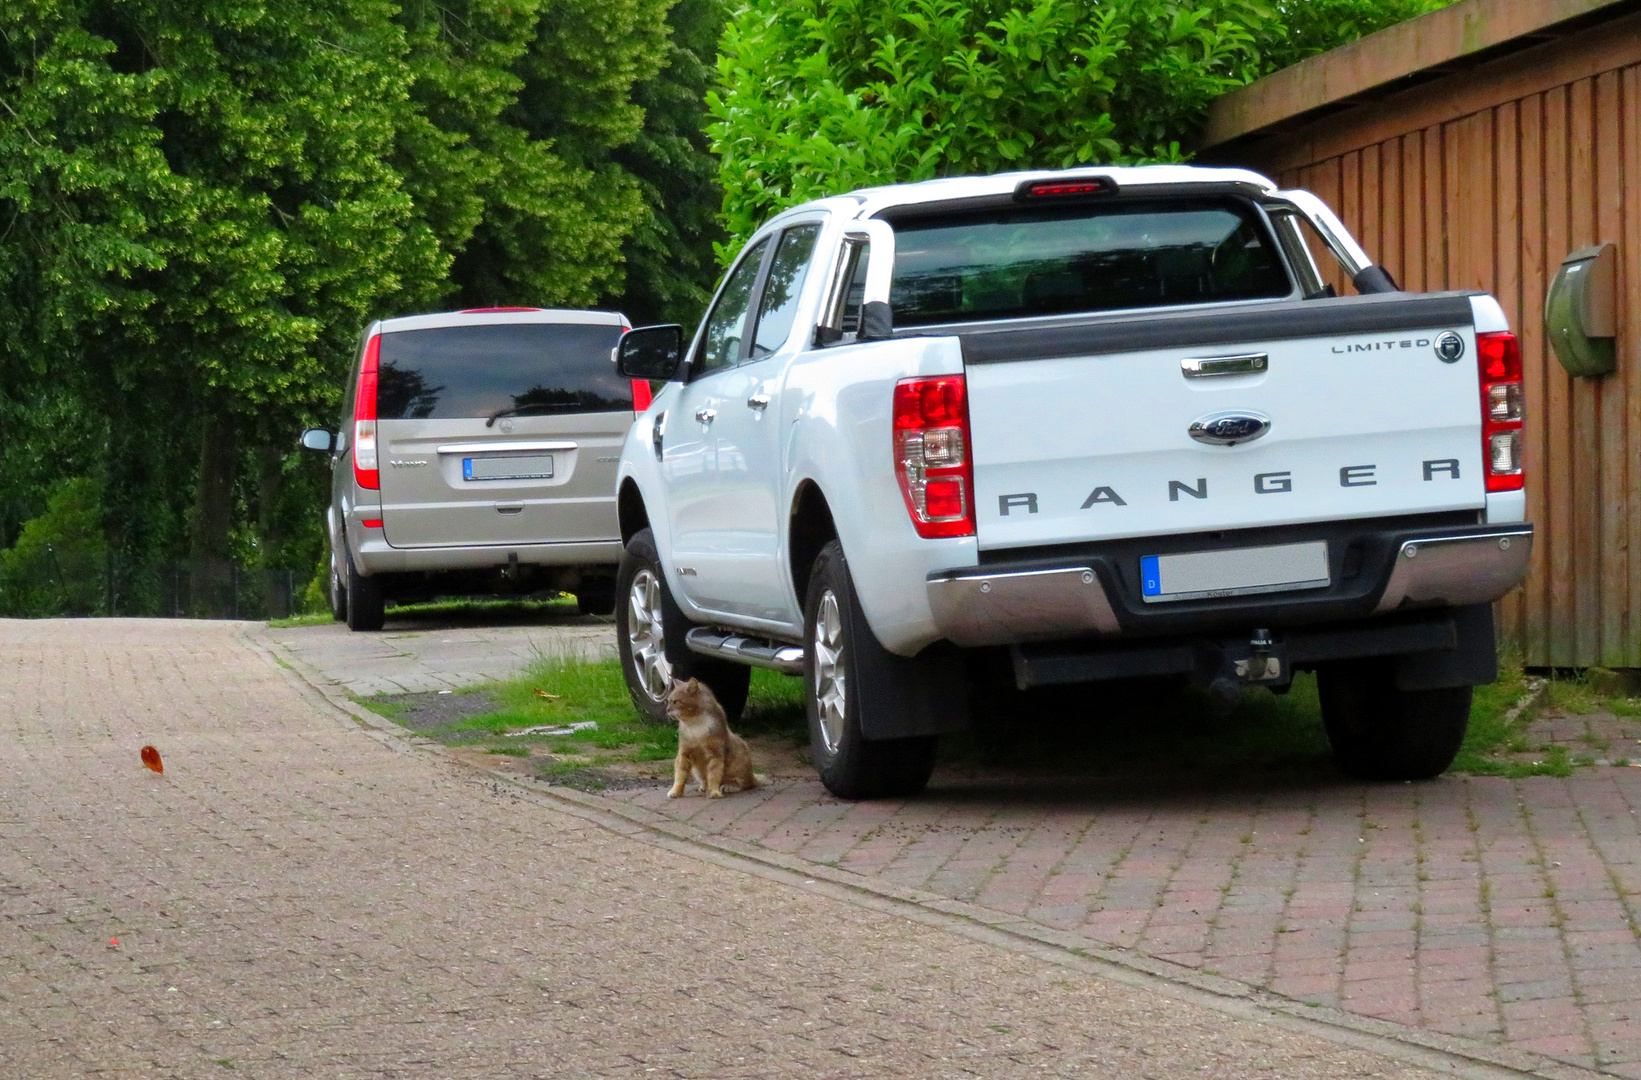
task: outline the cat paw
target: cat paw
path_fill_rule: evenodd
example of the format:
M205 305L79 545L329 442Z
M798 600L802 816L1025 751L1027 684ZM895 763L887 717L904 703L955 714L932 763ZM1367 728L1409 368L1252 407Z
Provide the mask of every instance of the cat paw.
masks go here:
M683 793L683 788L675 788L670 790L669 790L666 797L669 799L674 799L680 797Z
M721 790L710 791L708 798L719 799L724 798L724 792Z

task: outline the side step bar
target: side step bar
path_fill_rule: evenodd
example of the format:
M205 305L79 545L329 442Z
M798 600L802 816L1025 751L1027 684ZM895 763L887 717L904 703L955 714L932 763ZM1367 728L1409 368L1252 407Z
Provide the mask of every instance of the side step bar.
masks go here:
M694 653L752 666L775 670L788 675L802 675L804 651L800 646L700 627L689 630L686 636L687 647Z

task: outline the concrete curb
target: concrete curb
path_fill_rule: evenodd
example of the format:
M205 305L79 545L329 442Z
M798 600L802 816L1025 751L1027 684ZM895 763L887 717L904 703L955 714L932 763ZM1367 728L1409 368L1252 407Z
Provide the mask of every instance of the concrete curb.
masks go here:
M638 807L557 785L474 766L445 753L442 743L416 735L354 702L336 684L267 637L260 624L249 624L243 636L247 646L290 673L299 689L351 718L374 739L402 753L429 752L481 782L533 797L590 824L696 859L901 917L1128 986L1135 987L1241 1019L1253 1020L1380 1054L1403 1063L1476 1080L1535 1077L1551 1080L1594 1080L1613 1076L1539 1055L1362 1016L1327 1006L1310 1006L1290 998L990 909L923 890L903 887L748 844L699 832L688 825ZM1538 679L1507 714L1507 723L1543 702L1548 685Z

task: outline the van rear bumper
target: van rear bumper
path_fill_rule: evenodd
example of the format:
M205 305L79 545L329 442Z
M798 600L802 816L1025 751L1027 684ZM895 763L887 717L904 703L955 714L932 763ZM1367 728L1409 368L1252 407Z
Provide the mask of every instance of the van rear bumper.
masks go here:
M624 549L619 539L546 544L478 545L426 548L398 548L389 546L376 529L376 536L357 539L354 551L356 566L366 575L389 573L492 569L506 566L513 562L528 566L609 566L612 575Z
M925 587L935 621L943 637L964 647L1008 645L1086 637L1133 637L1211 633L1242 628L1313 625L1425 607L1457 607L1497 601L1525 577L1532 548L1533 525L1424 525L1398 518L1378 521L1335 523L1300 529L1257 530L1206 537L1168 537L1093 546L1081 553L993 562L987 565L929 573ZM1145 605L1139 597L1138 551L1215 549L1307 539L1312 535L1329 540L1331 584L1320 589Z

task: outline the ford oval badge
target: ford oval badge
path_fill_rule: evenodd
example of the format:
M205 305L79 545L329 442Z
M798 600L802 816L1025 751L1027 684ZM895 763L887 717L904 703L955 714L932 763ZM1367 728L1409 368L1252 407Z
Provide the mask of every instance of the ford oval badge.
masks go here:
M1188 429L1190 436L1197 441L1210 444L1230 446L1258 439L1268 432L1273 424L1270 418L1254 412L1219 412L1202 417L1193 422Z

